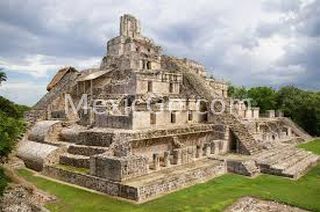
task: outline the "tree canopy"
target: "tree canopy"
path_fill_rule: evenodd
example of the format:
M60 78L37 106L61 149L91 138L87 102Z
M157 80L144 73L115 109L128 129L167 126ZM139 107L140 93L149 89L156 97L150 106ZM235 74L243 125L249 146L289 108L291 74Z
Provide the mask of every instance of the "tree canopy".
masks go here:
M286 116L291 117L292 119L309 133L314 136L320 136L320 91L307 91L297 88L293 86L285 86L277 90L270 87L254 87L248 89L244 87L237 87L230 85L228 92L229 96L239 99L251 98L251 106L260 107L261 114L268 110L274 109L278 110L282 110Z
M23 118L24 114L29 108L29 107L22 105L20 105L16 104L1 96L0 97L0 161L4 158L11 152L14 147L15 143L25 130L25 124ZM4 72L0 72L0 74L2 73Z

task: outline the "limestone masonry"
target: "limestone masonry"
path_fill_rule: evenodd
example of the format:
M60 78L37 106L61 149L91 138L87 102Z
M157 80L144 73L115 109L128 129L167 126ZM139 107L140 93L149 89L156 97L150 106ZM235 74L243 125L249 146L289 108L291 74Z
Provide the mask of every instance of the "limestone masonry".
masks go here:
M228 86L226 82L208 78L205 67L196 61L163 55L161 47L142 34L139 21L131 15L123 15L120 20L120 35L107 41L107 53L102 59L100 68L79 71L72 67L67 67L58 71L48 86L48 92L32 109L26 116L30 128L18 148L18 156L24 161L26 166L50 177L99 191L110 195L141 202L146 201L172 191L210 179L228 172L232 172L248 176L254 176L259 173L278 175L297 179L310 167L318 161L318 156L295 147L296 144L312 139L308 134L288 118L284 117L280 111L270 111L266 114L260 115L259 108L251 108L242 101L235 101L227 96Z

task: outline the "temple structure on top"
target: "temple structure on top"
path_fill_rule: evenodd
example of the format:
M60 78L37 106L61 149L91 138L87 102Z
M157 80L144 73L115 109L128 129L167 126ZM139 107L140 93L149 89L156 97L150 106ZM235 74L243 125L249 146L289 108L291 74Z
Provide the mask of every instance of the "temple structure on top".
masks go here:
M270 110L267 114L260 114L259 108L250 108L244 102L228 97L228 86L226 82L209 78L204 65L190 59L164 55L160 46L143 34L139 21L131 15L123 15L120 19L120 34L108 41L106 52L101 61L100 67L79 71L72 67L66 67L58 71L48 86L48 92L32 109L26 116L29 123L29 129L18 148L18 156L25 162L26 166L36 170L47 176L116 196L141 202L154 198L163 193L179 189L230 172L251 176L261 173L265 173L295 178L300 177L306 169L318 162L318 156L296 148L295 144L307 141L312 137L279 111Z

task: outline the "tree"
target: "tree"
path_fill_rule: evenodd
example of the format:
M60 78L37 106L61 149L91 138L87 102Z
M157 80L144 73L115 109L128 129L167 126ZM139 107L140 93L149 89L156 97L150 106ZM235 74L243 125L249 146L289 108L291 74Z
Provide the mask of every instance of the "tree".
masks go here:
M250 88L248 91L248 98L252 99L251 106L258 107L260 108L260 112L263 113L267 110L276 109L277 105L277 92L273 89L270 87L253 87L255 88Z
M1 96L0 97L0 161L8 155L12 150L18 138L21 136L25 129L25 124L23 120L24 112L29 109L29 107L21 105L16 104Z
M235 99L238 99L242 100L248 98L248 93L247 89L243 86L242 87L238 87L230 85L229 84L228 91L228 96L229 96Z
M0 86L2 82L7 80L7 76L3 71L2 73L2 69L0 69Z
M306 91L296 88L293 86L286 86L281 88L278 92L278 107L286 114L284 115L292 118L292 119L309 133L315 136L320 136L320 107L319 109L320 101L320 97L319 92Z

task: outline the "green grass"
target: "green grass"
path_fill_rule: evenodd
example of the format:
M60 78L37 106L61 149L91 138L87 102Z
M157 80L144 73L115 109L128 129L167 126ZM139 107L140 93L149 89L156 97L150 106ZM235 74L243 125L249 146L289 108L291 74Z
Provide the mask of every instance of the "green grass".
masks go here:
M70 166L58 164L56 165L55 166L55 167L60 168L64 170L75 172L83 174L88 174L90 172L88 168L81 168Z
M316 154L320 155L320 139L315 139L317 140L310 141L310 142L299 145L299 147L304 148L306 150L311 151Z
M50 193L58 197L58 201L47 205L48 209L55 211L221 211L239 198L245 196L254 196L266 199L274 200L314 211L320 211L320 164L311 170L308 174L296 181L280 177L268 175L261 175L254 179L232 174L227 174L212 180L206 183L196 185L167 195L161 198L139 205L133 204L83 190L54 182L35 175L31 172L25 169L17 171L18 173L41 189ZM320 140L301 145L302 147L320 154Z

